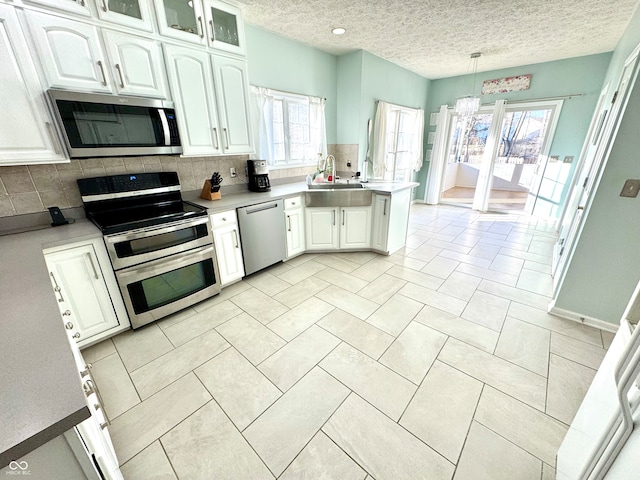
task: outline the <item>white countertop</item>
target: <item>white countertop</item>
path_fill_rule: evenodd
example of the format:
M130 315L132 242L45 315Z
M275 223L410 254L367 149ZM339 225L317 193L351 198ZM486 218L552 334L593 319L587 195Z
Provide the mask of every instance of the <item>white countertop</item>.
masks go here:
M187 192L182 192L183 199L197 204L206 207L210 213L214 213L243 207L268 201L298 195L310 191L304 182L299 182L273 186L270 192L255 192L247 191L236 193L223 194L220 200L209 201L199 198L200 190ZM416 182L372 182L363 184L365 188L381 194L392 194L399 191L417 187L420 184Z

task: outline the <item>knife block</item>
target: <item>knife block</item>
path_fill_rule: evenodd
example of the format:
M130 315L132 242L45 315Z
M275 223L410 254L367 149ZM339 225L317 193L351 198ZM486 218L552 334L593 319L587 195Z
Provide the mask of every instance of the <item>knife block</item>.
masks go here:
M210 180L206 180L202 189L200 196L203 199L212 201L221 199L221 193L219 190L220 187L218 186L218 190L214 192L211 192L211 184Z

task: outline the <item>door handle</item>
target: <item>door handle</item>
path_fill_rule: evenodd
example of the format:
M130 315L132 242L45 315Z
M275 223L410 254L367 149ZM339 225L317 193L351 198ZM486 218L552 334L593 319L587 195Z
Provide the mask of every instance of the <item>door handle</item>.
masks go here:
M215 142L214 148L217 150L219 150L219 145L217 129L216 127L213 127L214 138Z
M102 61L97 61L97 64L100 70L103 80L102 82L103 86L107 86L107 81L105 72L104 67Z
M235 248L239 248L239 242L238 233L236 229L234 229L235 241Z
M215 42L215 35L213 22L211 19L209 22L211 33L211 41L214 42Z
M336 211L334 210L336 209L332 210L332 225L336 226L335 225L335 217Z
M387 199L385 197L384 201L383 214L383 216L386 216L387 203Z
M102 8L104 12L108 12L108 7L107 2L106 0L102 0Z
M58 284L53 272L50 272L50 275L54 283L54 291L59 295L58 302L60 303L64 302L64 300L63 295L62 295L60 286Z
M223 129L223 130L226 141L226 148L228 149L230 144L228 130L225 126Z
M99 280L100 277L99 276L95 265L92 257L90 253L86 253L87 256L91 265L92 269L94 273L94 276L96 280Z
M198 21L200 33L199 34L201 38L204 38L204 29L202 20L202 16L198 16Z
M119 65L121 64L115 64L115 67L119 75L120 80L120 84L121 88L124 88L125 86L123 74L122 69L123 68Z
M287 229L290 233L291 229L291 219L290 215L287 215L288 223L288 229Z
M342 226L346 225L345 224L345 212L346 211L342 210Z

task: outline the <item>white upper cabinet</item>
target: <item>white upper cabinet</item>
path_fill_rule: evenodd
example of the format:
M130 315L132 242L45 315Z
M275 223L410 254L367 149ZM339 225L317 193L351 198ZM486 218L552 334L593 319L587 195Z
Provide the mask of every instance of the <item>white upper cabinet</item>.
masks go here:
M202 3L201 0L193 0L189 1L181 0L155 0L155 4L158 21L159 33L165 36L189 42L206 45L207 41L205 35L205 23Z
M159 31L163 35L181 40L204 45L227 52L245 56L246 51L243 22L240 9L234 5L217 0L194 0L187 2L183 0L156 0L155 3L158 20Z
M153 26L150 4L147 0L95 0L99 18L112 23L147 31L153 31Z
M240 55L246 55L245 36L243 22L240 9L233 5L217 0L204 0L204 10L207 27L207 36L209 45L213 48Z
M247 65L245 61L214 55L213 59L215 87L221 131L221 141L223 153L228 154L253 153L249 112Z
M71 13L88 17L91 16L91 11L87 2L91 0L23 0L25 4L31 4Z
M167 98L167 92L164 63L161 48L157 41L108 30L103 30L109 62L117 93L122 94L146 96L157 98Z
M107 68L101 47L97 27L76 21L32 11L27 11L26 15L40 61L50 87L56 87L86 90L111 93L112 89L107 74Z
M216 112L212 86L213 82L210 56L206 51L164 44L167 71L177 114L177 118L184 155L209 155L222 153Z
M44 96L35 67L28 52L26 41L20 28L15 10L12 6L0 4L0 63L3 67L1 76L0 105L10 106L0 118L0 165L20 165L37 163L68 162L62 151L52 121L48 112Z

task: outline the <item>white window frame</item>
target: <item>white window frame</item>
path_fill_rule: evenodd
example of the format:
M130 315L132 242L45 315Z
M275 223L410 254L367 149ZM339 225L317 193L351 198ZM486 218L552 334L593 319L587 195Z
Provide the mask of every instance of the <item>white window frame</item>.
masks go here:
M327 154L326 135L326 120L324 114L324 108L325 98L315 97L251 86L254 130L258 139L256 153L251 158L267 160L270 169L291 168L302 166L316 165L318 160L318 154L325 158ZM302 158L292 158L291 126L290 122L289 109L290 105L308 105L308 122L305 128L308 128L309 142L304 148L307 150ZM276 158L275 145L275 102L282 104L282 118L284 153L284 158ZM314 114L318 123L317 132L314 132ZM313 110L311 105L316 105L319 109ZM256 97L261 96L262 101Z

